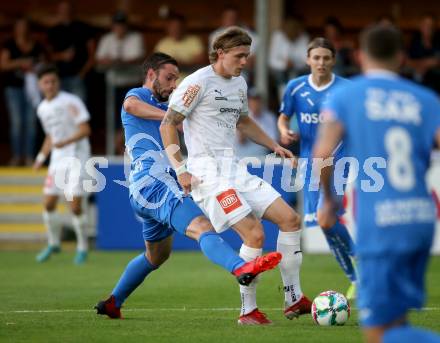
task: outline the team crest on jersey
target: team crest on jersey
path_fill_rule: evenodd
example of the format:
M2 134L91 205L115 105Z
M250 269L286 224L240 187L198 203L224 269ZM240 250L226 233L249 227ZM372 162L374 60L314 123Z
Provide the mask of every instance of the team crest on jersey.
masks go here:
M226 191L216 196L216 197L226 215L230 213L236 209L242 206L242 204L236 193L234 189L230 189Z
M240 89L238 90L239 96L239 98L242 104L243 102L244 104L245 94L244 90Z
M198 93L200 89L200 86L198 85L190 85L185 92L182 98L185 107L189 107Z

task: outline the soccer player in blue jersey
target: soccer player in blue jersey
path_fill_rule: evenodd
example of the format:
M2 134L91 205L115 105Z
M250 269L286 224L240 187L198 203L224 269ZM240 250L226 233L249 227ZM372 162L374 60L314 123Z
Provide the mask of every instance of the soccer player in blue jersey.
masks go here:
M132 89L127 93L121 112L122 122L124 127L127 151L131 159L131 170L129 180L130 202L135 213L142 221L146 251L130 261L109 298L98 303L96 307L98 313L114 318L121 318L120 308L125 300L143 281L147 275L166 261L170 254L172 243L172 234L176 231L198 241L200 248L207 258L235 275L240 284L247 285L260 273L276 267L281 259L281 254L275 251L246 263L213 229L212 225L192 199L184 194L179 187L174 173L164 151L159 131L159 126L167 108L167 99L175 88L179 73L177 62L171 56L161 53L154 53L144 63L145 81L142 87Z
M356 182L355 202L356 206L355 220L357 229L357 256L359 267L358 303L361 324L368 343L440 342L440 337L428 331L408 326L407 315L409 309L422 307L425 298L424 278L433 238L436 214L434 203L425 183L425 176L430 163L430 154L435 144L440 147L440 101L433 92L398 76L397 71L402 60L402 40L398 29L374 25L361 34L361 63L364 75L355 78L349 87L339 87L331 96L323 108L324 123L314 150L315 158L325 158L330 157L334 148L342 138L348 155L356 158L359 164L359 173ZM322 212L327 221L334 218L335 199L331 191L331 173L324 169L321 177L325 194L325 202Z
M356 275L352 260L354 254L353 242L347 229L340 219L344 213L341 208L338 217L331 221L325 221L321 216L320 209L322 205L323 194L318 189L318 179L312 174L312 148L316 140L318 126L322 119L319 113L322 105L337 86L349 82L346 80L333 74L332 69L335 64L335 49L331 42L324 38L316 38L310 42L307 52L307 63L310 67L312 73L292 80L287 85L281 106L278 124L282 143L287 145L300 138L300 162L298 168L299 177L304 178L303 196L304 210L304 225L309 228L319 225L322 229L331 250L344 272L352 283L347 292L347 298L354 298ZM290 131L290 121L293 116L296 116L300 134ZM334 156L336 161L344 156L344 149L342 144L335 149ZM343 198L343 192L339 191L338 197ZM341 184L340 190L344 189Z

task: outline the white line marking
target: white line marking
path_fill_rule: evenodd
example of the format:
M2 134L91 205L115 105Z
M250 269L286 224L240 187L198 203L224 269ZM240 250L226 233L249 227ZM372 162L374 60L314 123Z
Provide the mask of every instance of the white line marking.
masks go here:
M182 312L187 311L198 312L196 311L207 312L219 312L240 311L240 308L188 308L184 307L182 308L123 308L123 312L148 312L171 311L180 311ZM93 309L55 309L53 310L22 310L4 311L0 311L0 314L24 314L47 313L52 313L87 312L96 311ZM440 307L426 307L421 310L426 311L439 311ZM282 311L284 308L264 308L263 311ZM353 307L351 308L357 310L357 308Z

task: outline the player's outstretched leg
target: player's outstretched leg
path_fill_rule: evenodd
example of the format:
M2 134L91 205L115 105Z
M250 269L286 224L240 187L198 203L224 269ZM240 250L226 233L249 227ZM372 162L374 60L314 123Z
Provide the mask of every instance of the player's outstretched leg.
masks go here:
M108 299L99 302L95 307L97 314L106 315L109 317L114 319L121 318L121 313L120 309L126 299L144 280L151 272L155 270L168 259L171 252L172 237L170 236L158 242L146 242L147 252L139 255L131 260L127 265L117 284Z

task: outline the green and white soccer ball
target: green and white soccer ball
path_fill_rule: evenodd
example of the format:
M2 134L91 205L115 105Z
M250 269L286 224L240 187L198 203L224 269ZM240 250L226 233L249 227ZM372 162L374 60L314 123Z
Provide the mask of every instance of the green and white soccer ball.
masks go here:
M312 310L311 312L313 319L318 325L325 326L344 325L349 318L350 314L350 306L348 301L345 296L337 292L333 291L326 291L319 294L314 300L312 304Z

